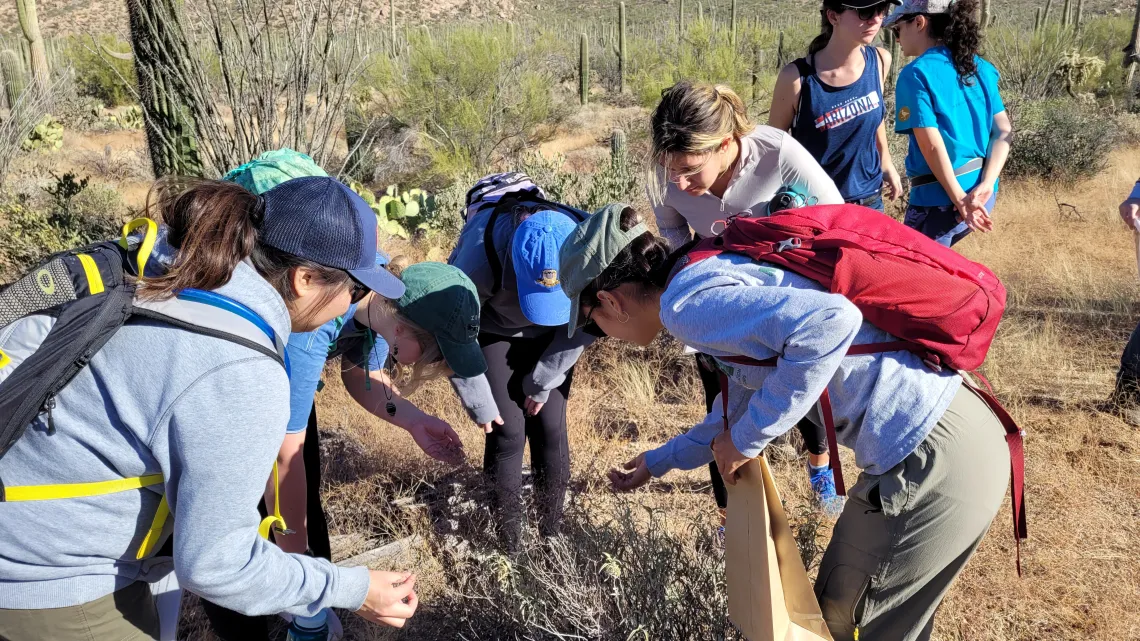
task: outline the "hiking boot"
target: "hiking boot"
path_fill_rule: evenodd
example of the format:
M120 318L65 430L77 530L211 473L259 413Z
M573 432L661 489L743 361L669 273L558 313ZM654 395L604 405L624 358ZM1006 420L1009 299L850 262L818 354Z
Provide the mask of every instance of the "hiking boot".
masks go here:
M828 517L836 520L842 512L846 497L839 496L836 491L833 471L828 467L821 470L809 470L809 477L815 500L820 510Z

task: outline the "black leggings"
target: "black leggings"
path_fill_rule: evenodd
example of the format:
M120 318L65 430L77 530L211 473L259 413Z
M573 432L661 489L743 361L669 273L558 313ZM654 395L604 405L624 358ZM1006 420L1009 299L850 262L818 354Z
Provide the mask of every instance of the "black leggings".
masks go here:
M706 412L712 412L715 400L720 391L719 375L713 363L707 361L712 358L698 353L697 358L697 366L705 397ZM811 453L818 456L828 452L828 448L825 429L816 425L805 417L797 423L797 427L803 437L805 448ZM723 509L727 507L727 490L714 460L709 466L714 496L719 507Z
M308 553L312 556L331 560L331 553L327 522L321 503L320 494L321 471L319 435L314 404L310 414L303 451L307 490L307 519ZM201 603L215 634L223 641L269 641L270 616L247 616L221 607L203 599ZM258 507L262 515L267 515L263 501Z
M488 367L486 374L495 401L504 424L493 426L493 431L485 437L484 472L494 481L496 501L500 518L500 532L508 546L517 543L521 530L521 505L522 461L525 444L529 439L531 450L531 461L540 519L540 532L545 536L556 534L562 517L564 499L570 475L566 419L566 403L572 382L573 368L567 373L566 380L550 393L547 401L537 416L526 416L524 411L526 396L522 388L522 381L533 369L554 337L554 330L534 338L505 337L487 333L480 334L479 339Z

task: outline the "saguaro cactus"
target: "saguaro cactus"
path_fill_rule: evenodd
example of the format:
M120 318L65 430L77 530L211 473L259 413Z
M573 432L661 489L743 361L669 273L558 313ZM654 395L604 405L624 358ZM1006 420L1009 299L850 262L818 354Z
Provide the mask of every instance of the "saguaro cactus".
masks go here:
M1041 24L1043 28L1046 26L1048 21L1052 3L1052 0L1046 0L1046 1L1042 15L1042 19Z
M626 150L626 135L624 131L620 129L614 129L611 134L610 144L611 148L611 157L615 158L624 154Z
M1065 0L1062 11L1061 20L1061 26L1067 26L1069 25L1071 9L1071 0Z
M395 13L394 0L389 0L389 15L390 31L391 53L392 57L397 57L399 52L397 43L396 26L396 18Z
M683 39L685 27L684 25L685 13L685 0L679 0L678 5L678 15L677 19L678 29L678 43Z
M730 20L731 30L731 42L734 49L737 45L738 39L738 25L737 20L738 12L737 14L738 5L737 0L732 0L731 5L731 16Z
M991 0L982 0L980 10L980 25L983 30L990 26L992 20L991 5Z
M17 52L7 49L0 52L0 71L3 77L5 97L9 108L15 107L26 86L26 80L22 58Z
M1076 32L1079 34L1082 25L1083 19L1083 10L1084 0L1077 0L1076 10L1075 25Z
M781 30L778 35L777 54L777 69L781 69L785 66L784 51L784 32Z
M1035 11L1034 34L1040 31L1042 24L1042 8L1038 7Z
M193 114L201 110L192 109L192 97L180 79L190 75L191 53L178 12L180 0L127 0L127 4L139 91L140 103L144 116L148 148L155 176L160 177L168 175L201 176L204 172L203 162L197 146Z
M580 58L579 79L580 103L585 106L588 103L589 91L589 63L588 40L586 33L582 33L580 37Z
M618 58L619 93L625 93L626 89L627 56L626 33L626 5L624 1L619 3L617 43L613 50Z
M44 41L40 32L35 0L16 0L19 22L24 35L29 44L30 58L30 64L33 80L38 88L42 89L46 88L50 81L50 75Z

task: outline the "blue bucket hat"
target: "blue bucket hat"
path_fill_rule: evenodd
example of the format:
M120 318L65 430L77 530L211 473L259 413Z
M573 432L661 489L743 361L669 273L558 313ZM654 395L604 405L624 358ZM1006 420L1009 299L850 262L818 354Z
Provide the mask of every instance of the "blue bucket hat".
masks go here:
M563 213L552 211L541 211L530 216L517 227L512 239L511 256L514 267L521 310L526 318L537 325L548 326L558 326L568 324L570 316L570 300L562 290L559 275L559 255L561 247L576 227L574 222Z
M326 266L346 270L356 280L385 298L399 299L405 292L404 284L381 264L378 256L376 215L363 199L344 184L330 177L301 177L283 182L260 195L264 205L264 215L259 232L260 242L285 252Z

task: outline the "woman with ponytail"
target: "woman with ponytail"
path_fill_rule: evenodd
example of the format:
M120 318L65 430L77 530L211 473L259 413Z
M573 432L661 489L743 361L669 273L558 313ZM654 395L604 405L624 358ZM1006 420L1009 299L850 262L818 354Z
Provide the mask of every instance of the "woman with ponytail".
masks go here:
M840 204L845 202L836 185L812 155L788 133L772 126L755 126L749 119L742 100L727 86L681 82L665 90L652 116L652 154L655 162L649 177L649 194L660 232L674 248L686 244L692 236L709 237L719 233L728 219L737 216L764 216L781 209L812 204ZM806 421L799 426L808 454L808 473L819 506L834 517L842 507L842 497L837 497L824 430ZM710 410L718 390L717 375L709 359L697 354L697 364L705 395L706 408ZM715 466L709 466L714 495L723 511L728 496Z
M615 490L631 491L674 469L691 470L714 461L728 483L735 483L737 469L804 418L820 421L814 405L825 389L829 390L839 444L854 450L856 463L861 469L821 562L815 588L829 631L837 641L860 639L912 641L929 639L939 603L980 542L1001 505L1009 478L1010 460L1002 426L988 405L951 370L932 371L914 354L902 351L845 358L850 346L896 340L867 322L849 300L774 264L757 262L742 254L725 253L690 262L647 229L633 209L614 204L580 223L560 251L562 288L573 302L571 328L591 322L611 337L643 346L650 344L663 329L710 356L727 378L727 416L722 416L721 401L698 426L608 472ZM739 355L758 360L779 358L772 367L733 364Z
M978 56L982 32L975 17L978 9L976 0L906 0L883 23L895 31L904 54L917 58L901 70L896 87L896 132L909 134L909 149L905 166L912 185L904 223L949 247L973 231L987 232L993 229L992 217L1000 174L1007 160L1012 140L1012 127L998 89L998 73L992 64Z
M263 538L277 521L264 521L257 510L289 422L288 359L279 356L285 335L317 329L372 292L395 299L405 290L399 280L376 265L376 218L364 200L331 177L289 179L258 197L236 184L214 181L161 181L146 210L162 227L125 246L157 244L137 274L136 305L183 305L188 295L199 306L177 323L132 316L53 398L46 418L36 419L0 461L0 476L8 493L0 509L0 637L14 641L107 638L158 639L159 623L148 585L175 571L182 587L216 604L246 614L314 615L329 606L352 610L373 621L401 627L417 608L412 574L339 568L327 560L287 553ZM0 328L0 350L25 350L43 319L33 314ZM98 492L18 500L12 489L99 487ZM233 332L246 325L279 351L273 356L258 342ZM154 553L171 539L172 555Z
M901 181L890 155L885 124L883 95L886 73L892 63L888 50L872 45L891 4L899 4L899 0L824 0L821 10L822 22L821 32L810 45L808 55L787 65L778 76L769 115L769 125L790 132L817 160L834 181L845 201L883 210L882 191L885 183L887 196L894 200L901 192Z

